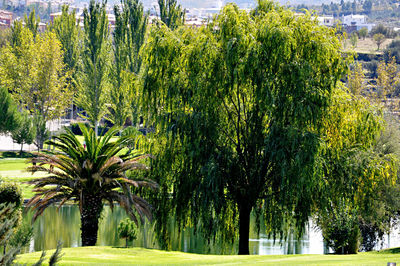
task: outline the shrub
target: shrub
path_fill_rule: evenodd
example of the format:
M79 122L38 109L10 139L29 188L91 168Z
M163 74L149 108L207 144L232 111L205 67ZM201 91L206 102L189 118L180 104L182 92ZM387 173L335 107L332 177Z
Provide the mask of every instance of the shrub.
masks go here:
M358 225L358 217L355 210L351 210L348 206L341 206L336 208L335 208L325 217L323 217L323 221L321 222L321 226L323 237L328 247L332 248L336 254L356 254L359 248L360 242L360 231Z
M27 223L22 223L16 230L13 234L9 242L10 246L15 247L24 247L28 245L33 235L33 229L31 225Z
M400 64L400 40L393 40L386 48L384 52L385 61L387 62L390 61L394 56L396 59L396 63L399 64Z
M118 228L118 234L120 238L125 238L126 243L125 247L128 247L128 241L134 241L132 240L136 239L136 230L134 222L132 221L128 218L126 218L119 223Z
M21 207L23 199L22 197L22 193L20 188L17 184L13 183L0 182L0 204L3 203L10 203L14 204L14 207L17 208Z

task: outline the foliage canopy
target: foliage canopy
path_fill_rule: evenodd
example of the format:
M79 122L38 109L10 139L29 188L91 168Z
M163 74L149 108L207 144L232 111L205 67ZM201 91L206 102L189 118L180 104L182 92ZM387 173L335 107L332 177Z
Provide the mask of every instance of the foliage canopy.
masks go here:
M220 235L223 240L232 240L239 230L239 254L248 254L249 219L251 210L261 211L262 205L268 230L275 235L280 233L284 238L283 217L301 229L311 213L312 199L318 178L314 173L315 161L320 145L321 120L330 102L332 91L345 69L340 52L340 44L332 29L319 26L309 15L295 17L292 12L270 1L260 1L258 7L249 14L232 4L226 5L214 21L199 29L182 28L172 31L163 25L156 25L151 29L149 40L144 49L144 69L142 78L143 94L143 106L148 108L149 124L155 126L158 142L152 151L156 156L151 173L160 185L162 191L155 196L156 216L160 222L155 226L164 247L168 247L168 217L173 213L180 228L200 222L202 233L211 238Z

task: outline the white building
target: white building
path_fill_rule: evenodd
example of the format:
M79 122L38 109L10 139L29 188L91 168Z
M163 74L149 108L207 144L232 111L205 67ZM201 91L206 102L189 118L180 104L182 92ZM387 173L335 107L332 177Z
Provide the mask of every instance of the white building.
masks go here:
M375 25L376 24L367 23L367 17L364 15L352 15L354 14L346 16L343 15L342 20L343 25L348 26L346 27L351 27L358 31L359 30L362 28L367 28L369 32Z
M335 23L333 22L335 21L333 16L318 16L317 19L320 25L328 26L329 27L333 27Z

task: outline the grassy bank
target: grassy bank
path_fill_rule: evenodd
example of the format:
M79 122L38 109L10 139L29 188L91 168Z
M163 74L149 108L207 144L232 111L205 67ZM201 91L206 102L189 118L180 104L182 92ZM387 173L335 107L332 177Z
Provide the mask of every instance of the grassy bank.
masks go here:
M379 52L377 49L377 45L375 41L371 38L366 38L365 40L361 39L358 40L357 43L356 47L353 48L349 39L346 40L344 45L344 49L345 51L349 51L353 50L358 53L377 54L381 54L384 49L394 40L392 39L387 39L382 43Z
M36 173L33 175L25 171L25 168L28 166L26 162L27 158L4 158L4 157L0 159L0 176L3 181L8 182L13 182L18 183L21 187L23 196L25 199L29 198L33 196L32 187L23 183L37 177L39 177L46 175L42 173Z
M214 265L237 265L241 264L246 265L346 265L387 265L387 262L395 262L400 263L400 255L395 253L387 252L374 252L362 253L355 255L287 255L241 256L203 255L178 252L170 252L150 249L136 248L131 248L127 249L123 248L103 247L81 247L77 248L66 248L61 252L65 254L58 265L85 265L89 264L94 265ZM41 252L18 255L17 263L24 263L31 265L39 259ZM47 258L53 252L49 251Z

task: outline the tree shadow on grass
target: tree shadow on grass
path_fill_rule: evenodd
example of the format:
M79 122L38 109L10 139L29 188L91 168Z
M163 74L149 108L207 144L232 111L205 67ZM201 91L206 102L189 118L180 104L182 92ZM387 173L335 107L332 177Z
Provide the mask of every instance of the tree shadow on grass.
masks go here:
M20 152L6 151L1 153L1 158L30 158L35 156L32 153L28 152L22 152L22 155Z
M377 252L381 253L392 254L396 254L400 253L400 247L396 247L398 248L396 248L385 249Z

